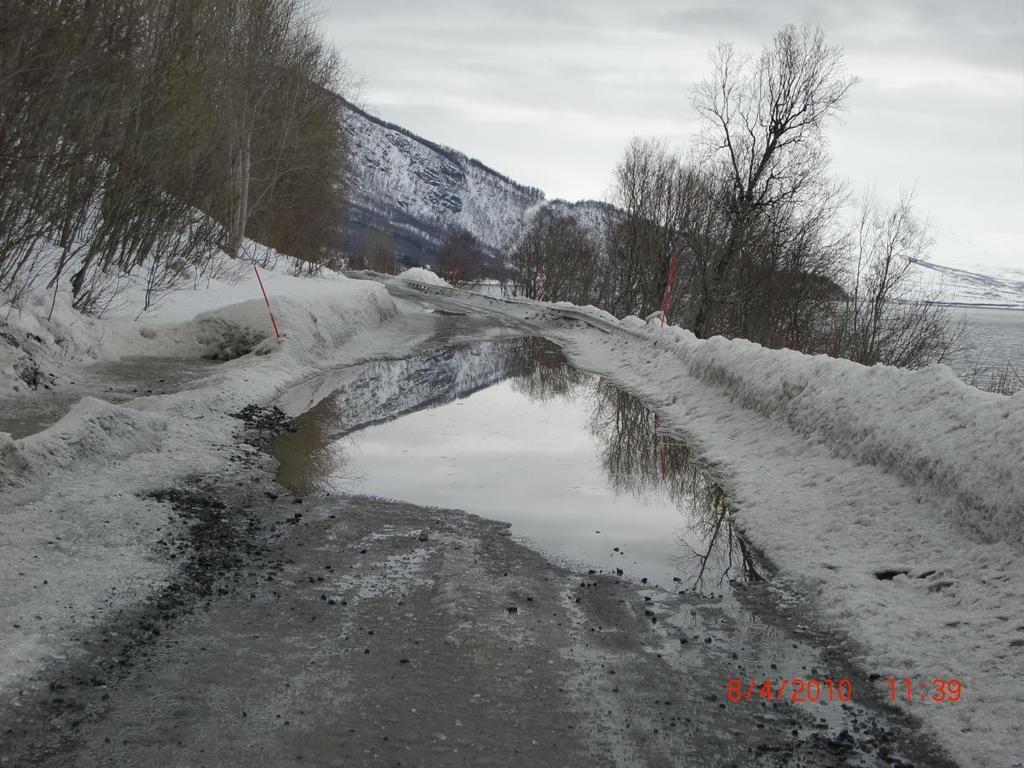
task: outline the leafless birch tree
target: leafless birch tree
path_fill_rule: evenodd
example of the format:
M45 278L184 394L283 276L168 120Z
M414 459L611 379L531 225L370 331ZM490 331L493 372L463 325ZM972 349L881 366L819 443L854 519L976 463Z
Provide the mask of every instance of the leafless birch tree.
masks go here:
M712 54L712 74L696 86L691 103L705 124L704 146L710 157L723 161L730 187L728 202L729 226L727 238L702 277L692 329L700 337L712 330L722 296L722 287L744 248L748 246L757 223L777 207L806 199L804 194L817 187L828 166L823 129L843 110L846 97L855 80L846 74L840 49L827 45L821 28L786 26L754 62L739 54L731 44L721 43Z

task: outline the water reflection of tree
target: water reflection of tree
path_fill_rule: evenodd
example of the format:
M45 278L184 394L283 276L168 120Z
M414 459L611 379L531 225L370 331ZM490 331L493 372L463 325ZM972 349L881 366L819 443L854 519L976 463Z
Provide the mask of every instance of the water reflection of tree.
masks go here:
M514 391L536 400L543 400L559 397L573 397L579 394L580 385L593 377L567 365L559 347L540 337L529 337L517 340L506 347L505 351L508 357L508 370L511 375L511 385Z
M629 493L645 499L664 494L673 504L688 511L688 533L678 537L681 553L677 558L680 569L694 573L694 586L699 589L715 571L718 584L731 577L753 582L762 579L756 559L745 540L739 536L731 521L725 492L706 472L694 463L691 450L684 444L667 439L658 430L657 417L636 398L599 379L567 365L559 349L544 339L533 337L514 341L505 348L513 389L533 399L585 396L592 397L593 405L588 427L601 444L601 462L615 493Z
M354 377L299 418L297 432L282 435L271 445L271 452L279 461L278 479L295 493L337 492L334 482L340 479L350 461L341 443L341 436L372 424L435 405L446 403L508 376L512 378L513 386L533 397L545 398L570 393L584 375L566 366L557 346L540 338L520 338L467 345L447 344L405 359L372 362L361 365ZM344 481L359 479L345 476Z
M690 509L688 529L701 544L695 548L685 534L678 537L683 554L678 557L679 565L695 573L694 586L700 589L712 568L718 572L717 582L735 578L751 581L762 580L758 565L748 545L732 526L725 492L706 472L694 463L691 450L684 444L669 440L659 433L657 417L637 399L599 380L593 386L594 404L588 428L601 442L601 460L612 487L617 493L631 493L648 499L654 494L665 494L675 505Z
M284 433L273 441L269 450L279 463L277 478L282 484L294 493L305 495L315 492L336 492L332 479L338 476L349 462L349 458L337 443L337 422L341 418L337 397L328 397L298 418L297 431Z

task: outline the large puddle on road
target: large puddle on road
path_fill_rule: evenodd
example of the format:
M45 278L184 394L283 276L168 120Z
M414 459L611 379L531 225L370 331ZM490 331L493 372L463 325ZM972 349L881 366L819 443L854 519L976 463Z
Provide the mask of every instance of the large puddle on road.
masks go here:
M543 339L525 338L443 348L406 360L368 364L335 372L291 394L282 406L298 413L297 431L277 440L271 450L280 463L278 480L297 493L330 492L371 495L423 505L458 509L511 523L512 533L559 562L606 571L621 569L628 578L713 593L729 580L760 581L763 570L731 526L724 491L692 461L688 447L659 434L657 417L635 398L567 365L558 348Z

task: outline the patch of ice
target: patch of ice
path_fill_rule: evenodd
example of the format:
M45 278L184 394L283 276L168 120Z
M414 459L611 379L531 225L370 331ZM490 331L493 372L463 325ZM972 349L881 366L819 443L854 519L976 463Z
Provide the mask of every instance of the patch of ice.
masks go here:
M431 551L424 548L417 548L407 552L387 556L382 560L374 561L363 568L367 571L356 575L343 575L333 581L334 597L352 599L353 592L356 599L395 598L404 597L415 588L431 586L434 580L422 576L423 569L431 555Z

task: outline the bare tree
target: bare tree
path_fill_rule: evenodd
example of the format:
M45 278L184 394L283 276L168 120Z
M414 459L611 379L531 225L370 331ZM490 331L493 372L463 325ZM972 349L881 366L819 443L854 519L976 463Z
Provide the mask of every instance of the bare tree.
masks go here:
M618 209L606 228L609 234L607 244L608 258L605 306L615 314L646 314L654 309L665 286L671 254L679 242L684 216L687 178L680 162L674 153L662 142L633 138L627 148L623 158L616 167L612 201Z
M391 274L396 273L396 253L393 241L390 234L376 227L369 227L367 235L367 239L364 249L364 261L366 268L380 272Z
M528 225L510 258L510 270L515 293L539 300L587 303L592 295L596 272L598 249L582 226L572 217L541 210Z
M300 258L322 261L337 258L344 193L344 140L335 88L341 62L324 47L302 0L87 0L43 0L7 4L0 30L0 288L17 299L44 275L56 293L67 276L79 308L97 310L134 271L144 269L150 297L190 270L202 270L221 246L237 254L244 236L257 237Z
M821 28L785 26L754 63L737 53L731 44L721 43L712 55L713 75L697 84L691 102L705 124L704 143L708 156L724 165L730 186L728 202L729 226L727 237L703 275L692 329L699 337L709 333L722 296L722 286L751 237L757 221L778 206L798 201L823 178L827 165L823 129L844 107L845 98L855 80L844 73L841 50L827 45Z
M467 229L457 228L450 231L441 247L438 262L438 274L452 285L457 286L473 281L479 275L481 256L479 245L475 237Z
M915 280L914 267L916 262L926 259L932 240L926 225L915 217L913 211L913 193L903 193L896 205L889 209L879 207L874 191L865 194L861 204L848 298L844 303L837 334L837 354L868 365L879 363L914 369L930 363L947 361L952 353L960 349L963 327L956 324L947 309L935 301Z

